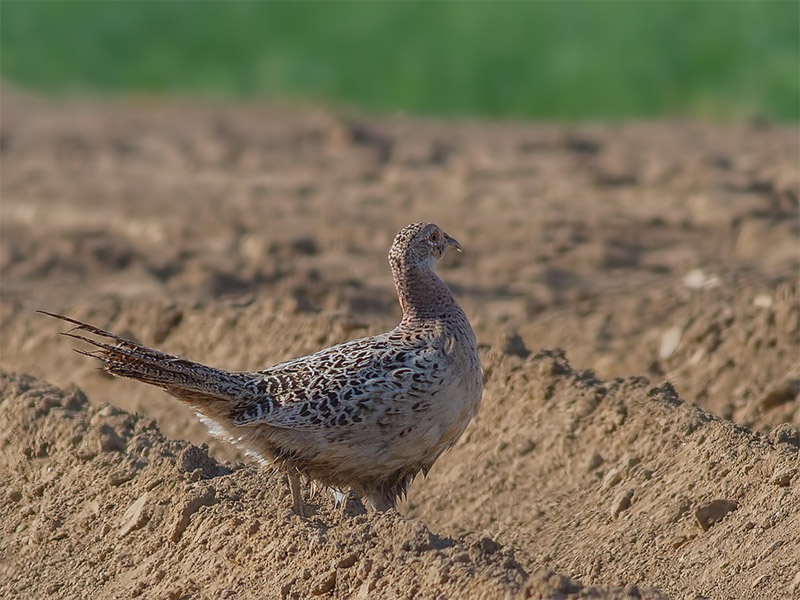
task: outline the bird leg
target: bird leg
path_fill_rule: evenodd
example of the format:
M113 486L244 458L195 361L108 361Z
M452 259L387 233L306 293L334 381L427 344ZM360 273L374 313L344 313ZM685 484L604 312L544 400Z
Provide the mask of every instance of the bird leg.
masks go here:
M301 483L297 471L291 468L287 472L288 481L292 498L292 509L299 517L305 517L304 510L304 505L302 497Z

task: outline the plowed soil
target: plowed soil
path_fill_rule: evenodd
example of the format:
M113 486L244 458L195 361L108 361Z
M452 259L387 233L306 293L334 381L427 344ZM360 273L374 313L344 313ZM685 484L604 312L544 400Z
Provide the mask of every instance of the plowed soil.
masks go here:
M800 598L800 166L800 139L797 128L763 123L724 126L681 121L580 126L366 117L317 107L214 105L149 99L48 101L5 88L0 117L2 220L0 224L0 597L7 598L398 598ZM292 515L286 481L210 437L190 412L160 390L107 376L58 334L62 325L33 311L41 309L69 314L161 349L227 369L257 368L394 326L400 315L385 257L393 236L404 224L434 220L462 243L465 253L447 255L437 269L469 314L480 343L486 384L482 408L459 443L413 486L398 512L375 516L353 500L342 513L325 492L314 497L307 520Z

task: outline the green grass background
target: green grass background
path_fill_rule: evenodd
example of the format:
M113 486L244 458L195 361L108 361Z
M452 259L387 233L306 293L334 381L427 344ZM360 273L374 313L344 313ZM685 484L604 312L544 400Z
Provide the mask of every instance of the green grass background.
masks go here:
M23 87L57 93L165 93L208 97L307 98L346 104L374 111L402 111L419 114L512 116L546 119L613 119L685 115L727 120L756 117L800 121L800 3L796 1L518 2L182 2L170 1L0 0L0 77Z

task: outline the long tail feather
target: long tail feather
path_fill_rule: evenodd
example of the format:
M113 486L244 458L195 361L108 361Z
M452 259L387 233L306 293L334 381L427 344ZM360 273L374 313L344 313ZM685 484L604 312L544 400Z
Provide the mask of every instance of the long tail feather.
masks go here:
M247 379L244 375L221 370L153 349L100 328L64 315L38 310L37 312L73 324L72 328L61 334L94 346L93 350L74 349L78 353L101 361L104 370L114 375L125 377L161 387L179 398L199 407L204 397L232 402L244 399L249 394L246 387ZM102 341L75 332L84 332L106 340Z

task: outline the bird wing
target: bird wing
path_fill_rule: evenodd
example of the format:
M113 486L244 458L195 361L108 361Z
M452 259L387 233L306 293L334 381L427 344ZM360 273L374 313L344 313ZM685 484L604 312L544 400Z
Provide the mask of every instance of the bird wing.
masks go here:
M439 381L432 349L413 349L389 343L384 335L356 340L332 347L312 355L277 365L265 371L254 373L246 385L252 392L252 400L238 404L230 416L236 426L269 425L273 427L300 430L317 430L321 427L342 428L357 426L369 418L378 419L402 412L400 401L413 401L417 411L429 405L430 400L425 392Z

